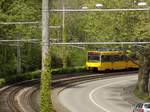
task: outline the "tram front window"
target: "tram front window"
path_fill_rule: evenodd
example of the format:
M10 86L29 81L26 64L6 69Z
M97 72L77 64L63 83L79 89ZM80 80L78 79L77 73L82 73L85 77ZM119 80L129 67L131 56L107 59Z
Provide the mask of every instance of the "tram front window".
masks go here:
M95 61L100 61L100 56L98 55L88 55L88 61L92 61L97 62Z

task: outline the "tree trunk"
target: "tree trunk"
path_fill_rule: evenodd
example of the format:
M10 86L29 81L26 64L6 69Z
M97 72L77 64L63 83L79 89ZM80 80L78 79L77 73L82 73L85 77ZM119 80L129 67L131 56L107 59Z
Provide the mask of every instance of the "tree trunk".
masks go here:
M148 93L149 89L148 91L149 77L149 62L147 57L141 56L140 62L141 60L141 65L142 65L139 71L138 82L138 88L139 92L144 93Z
M150 97L150 68L149 70L149 77L148 81L149 79L148 86L148 92Z

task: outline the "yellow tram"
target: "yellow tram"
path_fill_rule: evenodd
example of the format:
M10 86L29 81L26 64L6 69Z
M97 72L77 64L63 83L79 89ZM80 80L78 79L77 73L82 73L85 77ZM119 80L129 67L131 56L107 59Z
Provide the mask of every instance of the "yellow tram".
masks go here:
M134 63L134 62L129 59L123 51L89 51L88 53L86 65L86 69L89 70L96 70L100 71L113 70L118 70L127 69L134 68L138 68L138 65Z

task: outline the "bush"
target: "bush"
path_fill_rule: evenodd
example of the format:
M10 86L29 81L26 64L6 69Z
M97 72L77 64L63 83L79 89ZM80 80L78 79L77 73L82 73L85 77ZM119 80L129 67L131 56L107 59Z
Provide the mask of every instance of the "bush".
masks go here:
M10 77L6 77L6 82L9 83L13 83L27 80L31 80L36 78L40 78L41 74L41 71L39 70L37 71L31 72L18 75L15 75Z
M2 79L0 79L0 87L5 85L6 83L9 84L23 81L28 80L37 79L35 78L40 78L41 76L41 70L37 70L37 71L25 73L23 74L10 76L6 76ZM79 67L68 68L62 69L64 68L53 69L52 72L53 75L59 75L64 74L77 73L84 72L85 71L85 67L83 66Z
M0 79L0 87L4 86L6 82L5 83L5 79Z
M53 75L63 74L76 73L84 72L86 70L84 66L80 66L82 67L77 67L63 68L53 69L52 72Z

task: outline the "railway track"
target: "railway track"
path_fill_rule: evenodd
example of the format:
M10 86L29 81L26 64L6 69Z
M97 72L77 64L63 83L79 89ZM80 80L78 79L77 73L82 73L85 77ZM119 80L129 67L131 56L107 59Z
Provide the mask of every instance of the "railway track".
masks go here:
M20 104L18 102L18 96L19 92L20 92L25 88L29 88L38 83L40 82L38 80L34 80L32 81L27 81L13 85L14 86L10 86L0 91L0 111L3 112L23 112L22 108L20 108ZM27 100L25 96L24 98L22 95L21 99L25 99L22 101L26 101ZM28 99L32 98L30 97L32 96L28 94ZM32 93L32 92L33 91L29 92Z
M39 112L39 80L34 80L30 81L27 81L20 83L14 85L6 88L5 89L0 91L0 112ZM84 82L96 80L104 78L120 76L126 75L130 75L136 73L135 71L132 71L128 72L116 72L112 73L94 74L90 74L82 76L79 74L80 75L68 76L65 75L60 78L59 77L55 77L52 79L54 79L52 84L52 88L54 89L60 87L64 88L65 87L72 86L78 82L79 83L84 83Z

